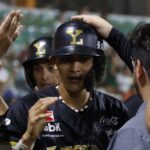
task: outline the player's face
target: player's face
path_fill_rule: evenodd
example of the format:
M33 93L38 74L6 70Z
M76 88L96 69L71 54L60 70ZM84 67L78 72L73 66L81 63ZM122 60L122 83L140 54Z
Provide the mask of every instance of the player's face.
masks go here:
M85 77L89 72L91 69L93 65L93 57L89 56L69 55L71 56L64 56L56 57L56 64L59 72L60 78L59 77L61 85L62 83L64 88L65 87L66 90L72 92L79 92L86 88L84 86L84 81Z
M33 76L36 83L36 86L40 89L49 85L53 85L54 86L58 84L58 72L50 62L44 62L42 63L37 63L33 65Z

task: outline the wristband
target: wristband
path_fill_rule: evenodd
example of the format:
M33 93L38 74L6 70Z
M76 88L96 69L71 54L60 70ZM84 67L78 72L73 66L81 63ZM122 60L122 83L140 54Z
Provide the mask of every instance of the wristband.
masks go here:
M22 139L20 139L18 143L12 148L15 150L33 150L34 146L35 143L32 144L31 147L26 146L28 145L23 144Z

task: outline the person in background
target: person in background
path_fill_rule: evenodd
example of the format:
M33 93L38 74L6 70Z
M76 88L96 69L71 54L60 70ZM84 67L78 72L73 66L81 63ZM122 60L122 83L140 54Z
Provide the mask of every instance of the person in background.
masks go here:
M55 86L59 84L58 77L58 72L56 67L51 61L49 58L51 57L52 39L52 38L47 36L43 36L33 41L30 45L28 50L28 54L27 58L23 63L24 71L26 79L27 82L30 88L34 90L39 90L48 86Z

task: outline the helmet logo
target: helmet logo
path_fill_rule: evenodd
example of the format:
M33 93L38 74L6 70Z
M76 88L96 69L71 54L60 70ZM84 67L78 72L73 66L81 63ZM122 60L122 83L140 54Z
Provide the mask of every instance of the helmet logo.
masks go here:
M83 39L81 39L78 41L77 42L77 37L84 31L80 30L74 30L76 31L69 29L71 30L67 30L66 33L69 34L72 38L72 42L71 40L70 44L75 45L83 45Z
M104 46L103 43L102 43L99 41L97 41L97 49L99 49L104 50Z
M46 49L44 48L45 42L42 42L34 44L34 48L35 47L37 51L36 50L36 55L41 55L46 54Z

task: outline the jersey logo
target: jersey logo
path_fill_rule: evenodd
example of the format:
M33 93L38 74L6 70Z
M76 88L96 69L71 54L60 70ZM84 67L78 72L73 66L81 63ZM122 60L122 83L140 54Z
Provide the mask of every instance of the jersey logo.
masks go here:
M106 118L105 116L101 116L100 120L98 121L102 124L103 124L111 126L117 126L118 124L118 117L113 116L110 118Z
M53 111L45 111L47 112L45 113L50 115L46 118L46 122L54 122L55 121Z
M77 37L82 33L84 32L81 30L70 30L72 29L66 31L66 33L70 35L72 38L72 42L71 40L70 44L75 45L83 45L83 39L82 38L77 41Z
M36 49L36 55L42 55L46 54L46 49L43 47L45 44L44 40L43 42L40 42L33 45Z

